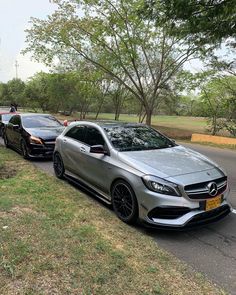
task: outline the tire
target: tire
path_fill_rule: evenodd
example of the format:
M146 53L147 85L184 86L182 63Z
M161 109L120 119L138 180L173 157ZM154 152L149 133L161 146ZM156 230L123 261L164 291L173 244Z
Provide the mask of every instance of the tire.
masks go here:
M3 136L4 143L7 149L8 147L9 149L9 141L7 137L6 133L4 133Z
M64 175L65 171L63 161L59 153L57 152L56 152L53 157L53 162L54 172L57 178L62 179L64 178Z
M26 142L23 140L21 142L21 155L22 155L24 159L29 159L30 158L27 148Z
M5 132L3 132L4 130L4 129L1 125L0 130L0 137L3 137L3 133Z
M113 185L111 191L112 205L115 212L119 219L128 224L132 224L136 223L139 214L138 213L138 205L136 197L134 192L131 186L126 182L122 180L117 180Z

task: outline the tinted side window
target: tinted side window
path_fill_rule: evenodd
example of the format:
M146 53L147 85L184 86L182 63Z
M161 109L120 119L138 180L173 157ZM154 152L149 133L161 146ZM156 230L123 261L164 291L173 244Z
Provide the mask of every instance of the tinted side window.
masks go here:
M103 137L99 131L95 128L91 127L87 127L86 135L85 138L84 142L89 145L91 146L94 145L104 145L105 142L104 141Z
M75 139L79 141L84 142L85 132L85 126L79 126L81 125L73 127L65 134L65 136Z

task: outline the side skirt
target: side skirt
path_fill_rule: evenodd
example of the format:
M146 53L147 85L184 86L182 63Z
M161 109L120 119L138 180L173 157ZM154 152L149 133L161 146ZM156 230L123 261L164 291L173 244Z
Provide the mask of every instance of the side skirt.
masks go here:
M111 205L111 203L110 196L106 195L94 187L85 183L85 182L73 174L67 171L65 173L65 179L66 179L71 182L75 184L76 185L78 185L84 189L88 192L90 193L104 202L109 205Z

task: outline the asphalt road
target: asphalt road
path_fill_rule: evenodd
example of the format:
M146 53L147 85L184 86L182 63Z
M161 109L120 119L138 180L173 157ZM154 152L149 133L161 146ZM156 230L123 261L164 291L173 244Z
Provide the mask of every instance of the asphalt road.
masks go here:
M197 229L185 232L180 232L153 230L151 231L138 227L137 229L142 231L154 238L158 245L162 247L185 262L194 269L202 273L211 280L220 286L224 287L231 295L236 295L236 213L231 213L228 217L216 223ZM183 144L186 146L200 152L220 164L226 171L229 177L231 189L230 202L236 210L236 152L229 150L192 144ZM33 164L47 173L53 175L52 161L35 161L34 159ZM0 144L4 142L0 138Z
M151 234L156 240L158 244L197 270L205 274L210 279L217 284L225 288L231 295L236 295L236 213L232 213L228 217L218 222L199 229L185 232L167 232L163 231L153 232ZM229 150L206 146L195 144L184 144L185 146L195 150L207 156L222 166L228 174L231 191L230 197L229 199L234 209L236 209L236 152Z

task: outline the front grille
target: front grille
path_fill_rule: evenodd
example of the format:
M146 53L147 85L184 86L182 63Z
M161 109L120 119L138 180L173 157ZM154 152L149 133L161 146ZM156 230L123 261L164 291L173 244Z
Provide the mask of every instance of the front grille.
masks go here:
M190 199L208 199L214 197L209 194L209 190L207 186L210 182L214 182L217 184L217 188L218 192L217 195L219 195L223 193L226 190L227 186L227 176L225 176L214 180L200 183L188 185L184 187L185 191Z
M176 207L172 206L170 207L157 207L153 209L148 213L148 217L151 219L155 218L166 219L175 219L180 217L191 211L192 210L186 207Z
M52 149L53 150L55 146L55 144L45 144L45 147L48 149Z
M44 144L47 149L54 150L55 144L55 140L46 140L45 139Z

